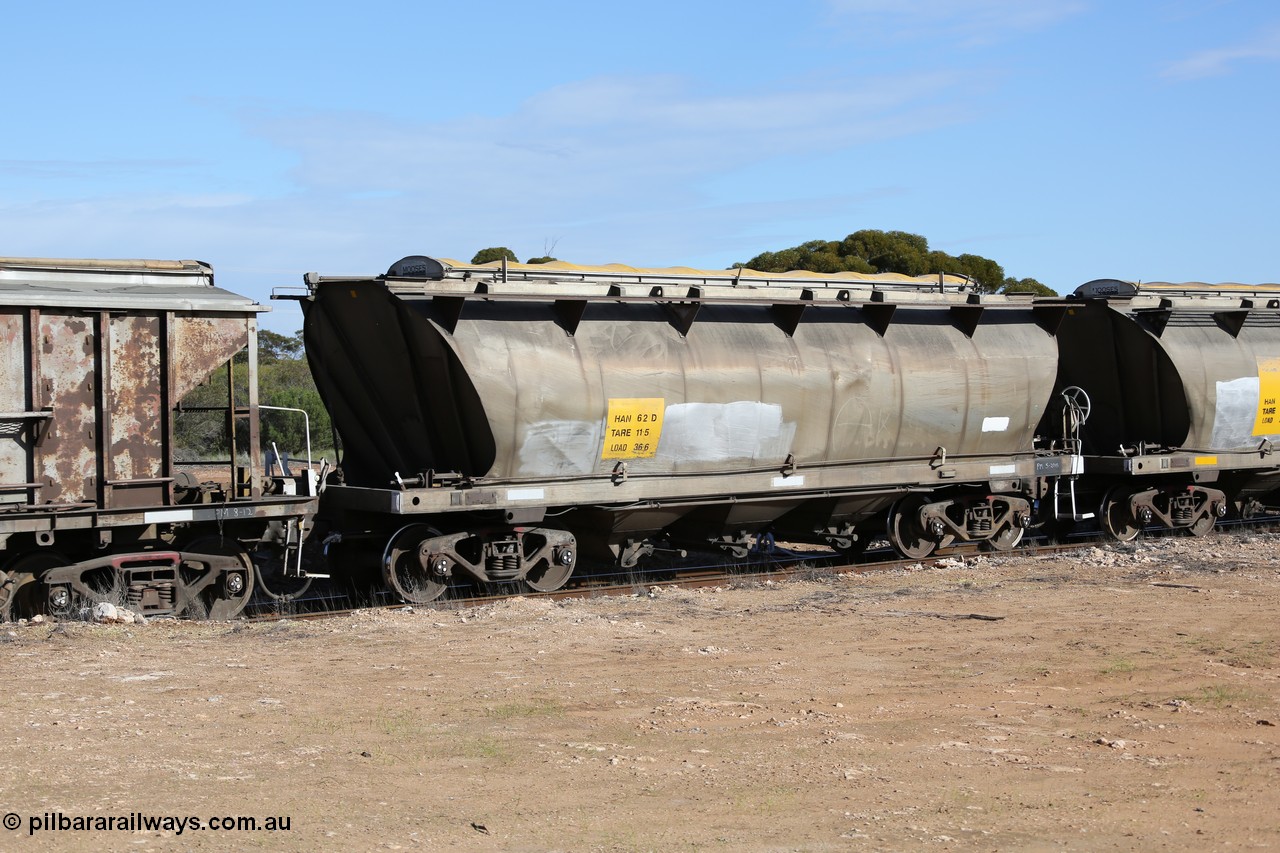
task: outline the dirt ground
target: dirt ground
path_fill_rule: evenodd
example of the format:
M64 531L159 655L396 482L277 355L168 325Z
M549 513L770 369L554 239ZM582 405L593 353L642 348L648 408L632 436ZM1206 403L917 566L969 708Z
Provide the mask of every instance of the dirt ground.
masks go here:
M1136 548L1103 546L1067 557L972 558L939 568L699 591L659 588L630 597L556 603L525 599L475 609L366 612L338 619L271 623L0 625L1 850L402 850L443 848L529 850L1177 850L1280 848L1280 534L1155 539ZM214 829L213 817L288 818L288 830ZM167 817L169 829L136 829L136 821Z

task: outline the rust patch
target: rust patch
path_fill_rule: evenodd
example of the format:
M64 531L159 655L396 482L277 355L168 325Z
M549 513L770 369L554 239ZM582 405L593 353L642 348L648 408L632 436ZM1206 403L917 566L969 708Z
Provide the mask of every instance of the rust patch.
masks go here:
M96 497L96 450L99 433L96 415L94 377L96 350L91 319L81 316L45 313L40 316L39 331L42 353L40 361L40 398L53 412L52 426L38 454L37 479L42 485L39 497L41 502L52 503L93 501Z
M182 316L175 318L172 379L176 403L208 378L212 372L227 362L230 358L247 345L248 335L246 320L242 317L218 318Z
M26 331L25 312L2 312L0 316L0 413L16 414L29 410L28 391L28 347ZM30 477L30 434L22 420L0 420L0 485L27 483ZM0 492L0 503L26 502L26 490L14 492Z
M109 358L110 369L104 417L107 423L110 444L104 462L107 479L116 484L132 480L154 479L162 476L167 442L163 430L161 382L160 319L155 316L116 316L110 321ZM123 491L116 485L112 488L108 502L112 506L133 506L163 503L165 489L158 485L148 485Z

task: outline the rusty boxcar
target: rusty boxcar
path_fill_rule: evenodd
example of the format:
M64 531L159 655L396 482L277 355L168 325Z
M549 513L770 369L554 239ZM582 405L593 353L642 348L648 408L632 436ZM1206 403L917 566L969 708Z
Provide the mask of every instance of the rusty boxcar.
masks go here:
M978 294L961 277L836 274L831 275L494 264L476 267L414 255L379 276L306 276L305 343L313 374L344 448L340 477L325 490L323 515L339 530L363 537L380 555L385 580L405 599L422 602L437 596L456 572L484 582L521 582L537 590L558 588L570 576L581 549L628 566L657 549L710 544L741 555L759 532L853 550L881 532L904 554L920 558L956 540L1009 548L1017 544L1054 476L1074 471L1070 454L1036 450L1034 436L1054 390L1059 358L1054 332L1066 308L1025 298Z
M108 597L146 615L196 613L222 619L237 614L252 595L255 575L249 552L265 541L278 549L296 548L315 509L308 478L302 478L292 497L264 494L256 375L257 303L214 286L212 268L196 261L0 259L0 616L66 615L84 602ZM230 381L221 410L231 452L220 465L226 476L207 480L209 465L184 471L175 458L175 420L184 397L221 367L232 371L232 356L246 350L244 382ZM237 384L246 387L243 399L236 399Z

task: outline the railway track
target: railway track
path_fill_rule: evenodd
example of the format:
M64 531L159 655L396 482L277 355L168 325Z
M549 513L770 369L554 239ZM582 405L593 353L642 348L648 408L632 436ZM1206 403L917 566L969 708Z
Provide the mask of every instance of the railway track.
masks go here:
M909 568L953 568L958 560L974 558L1028 557L1063 554L1101 545L1132 545L1136 543L1116 543L1093 529L1074 534L1066 543L1032 538L1011 550L984 550L975 544L940 549L925 560L898 557L885 541L876 543L852 562L847 554L829 550L799 551L780 546L771 554L751 554L746 561L707 557L705 562L687 559L680 564L622 571L600 567L573 578L565 588L541 592L516 584L481 589L462 583L449 587L441 597L427 604L405 602L390 591L370 584L357 589L321 585L309 587L305 593L284 599L254 598L240 617L249 622L325 619L346 616L359 611L410 609L445 611L478 607L517 597L558 601L609 596L639 595L655 587L693 589L803 579L828 578L844 574L871 574ZM1220 521L1210 536L1265 529L1280 524L1280 515L1271 513L1258 517ZM1185 534L1152 528L1144 531L1139 543ZM93 619L91 607L84 607L74 619Z
M286 602L256 602L246 609L247 621L275 621L287 619L319 619L346 616L358 611L376 609L450 610L483 606L516 597L559 601L563 600L632 595L657 586L691 589L806 578L832 577L843 574L870 574L914 567L949 568L955 560L976 557L1023 557L1068 553L1097 545L1100 540L1094 534L1085 539L1064 543L1032 542L1010 551L984 551L974 546L944 549L924 560L898 558L887 548L872 550L863 555L872 559L852 563L836 552L824 551L804 553L787 551L785 555L743 563L693 566L589 575L559 590L545 592L517 589L480 592L463 586L451 588L445 595L429 604L407 604L382 591L370 591L361 596L323 592Z

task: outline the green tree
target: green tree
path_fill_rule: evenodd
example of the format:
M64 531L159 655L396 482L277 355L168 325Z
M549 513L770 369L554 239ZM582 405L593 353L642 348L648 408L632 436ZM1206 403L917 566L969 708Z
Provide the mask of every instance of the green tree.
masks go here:
M303 410L308 414L313 451L319 451L331 444L332 426L306 361L301 330L290 336L259 329L258 393L260 405ZM205 383L192 390L181 403L182 412L175 419L176 453L180 461L225 459L229 451L226 430L227 372L225 365L213 372ZM261 439L264 450L274 444L282 451L297 457L304 455L307 445L306 421L299 413L263 409L260 413ZM234 356L237 405L243 405L248 399L247 351ZM245 421L237 419L237 446L244 449L248 438Z
M226 460L231 452L227 433L228 379L225 364L212 372L204 383L191 390L180 403L174 418L175 460L181 462L209 462ZM236 401L241 404L247 400L247 369L244 365L246 360L242 353L236 357ZM238 436L238 441L243 440L244 436Z
M260 328L258 335L258 355L260 364L271 363L286 359L296 359L300 357L304 348L301 331L296 332L294 336L288 336Z
M542 256L530 258L525 262L528 264L544 264L558 261L557 258L550 256Z
M873 230L863 230L849 235L842 241L813 240L789 249L761 253L746 263L746 267L766 272L785 272L793 270L805 270L823 273L833 273L845 271L864 273L891 272L919 275L931 272L926 238L904 232L888 232Z
M742 267L763 272L784 272L800 268L798 250L792 249L779 252L764 252L750 259Z
M929 253L927 241L924 237L899 231L861 230L847 236L840 244L841 255L862 258L878 272L890 272L908 275L921 275L930 271L928 259Z
M1031 292L1050 295L1054 292L1034 279L1007 279L1003 267L994 260L970 253L954 256L938 250L930 250L926 237L908 232L865 229L850 234L840 241L813 240L789 249L762 252L744 264L733 264L734 268L744 267L765 272L785 272L795 270L806 270L821 273L848 271L867 273L897 273L914 276L942 273L968 277L982 292Z
M492 247L483 249L476 253L471 262L473 264L483 264L504 259L504 258L509 262L518 262L518 258L514 252L508 248L504 247Z
M839 252L840 243L825 241L812 241L800 246L778 252L766 252L756 256L745 264L735 264L734 267L744 267L763 272L786 272L794 270L804 270L822 273L836 273L845 271L872 273L877 270L860 258L842 256Z
M1003 286L1005 279L1005 274L1002 266L992 260L981 256L970 254L960 254L957 259L962 265L963 273L975 281L981 290L988 293L995 293Z
M1001 292L1009 294L1016 293L1029 293L1044 296L1057 296L1056 292L1034 278L1027 278L1017 279L1010 277L1005 279Z
M303 410L309 416L310 438L314 451L331 444L332 426L305 359L300 357L259 365L259 402L264 405ZM289 452L292 456L301 457L308 446L307 421L295 412L262 410L260 422L263 446L268 447L274 442L279 450Z

